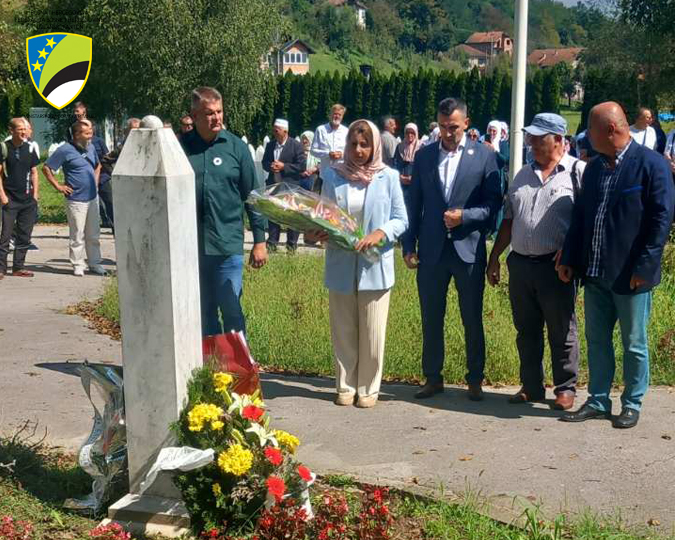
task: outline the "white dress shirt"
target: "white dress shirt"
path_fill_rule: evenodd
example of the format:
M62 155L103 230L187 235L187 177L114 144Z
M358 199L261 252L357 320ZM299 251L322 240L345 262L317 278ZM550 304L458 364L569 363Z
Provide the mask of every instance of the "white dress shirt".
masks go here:
M288 140L288 135L282 143L276 142L275 147L273 152L274 160L278 162L284 147ZM282 181L282 176L280 172L274 172L274 180L277 184Z
M344 160L333 160L329 157L329 153L337 151L344 153L346 145L348 130L343 124L334 129L331 124L327 124L320 126L316 129L315 136L310 151L312 155L320 159L320 176L323 177L325 171L331 166Z
M634 126L630 126L630 134L633 139L639 144L653 150L656 148L657 142L657 137L656 132L653 127L649 126L644 130L640 130Z
M459 163L466 145L467 139L466 133L464 134L457 148L454 152L448 152L443 146L442 141L439 141L440 148L438 169L441 182L443 186L443 191L446 202L449 202L456 176Z

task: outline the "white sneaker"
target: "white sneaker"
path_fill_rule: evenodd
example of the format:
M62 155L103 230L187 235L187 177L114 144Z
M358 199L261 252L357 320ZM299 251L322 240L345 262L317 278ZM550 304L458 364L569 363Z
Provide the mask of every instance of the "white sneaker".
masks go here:
M74 268L74 275L78 277L84 277L84 269L80 268L76 268L75 270Z

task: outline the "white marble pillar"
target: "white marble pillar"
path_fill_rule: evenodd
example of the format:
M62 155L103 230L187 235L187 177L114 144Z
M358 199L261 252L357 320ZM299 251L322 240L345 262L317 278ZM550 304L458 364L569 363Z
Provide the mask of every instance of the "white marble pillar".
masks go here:
M156 482L141 498L137 495L139 485L161 448L173 444L168 425L176 420L186 401L186 384L193 369L202 364L198 260L194 173L174 133L155 117L145 117L141 127L130 133L113 172L115 229L123 356L125 402L129 463L130 494L110 508L109 517L119 521L141 521L152 523L152 514L162 515L157 521L164 525L185 525L177 490L166 479Z

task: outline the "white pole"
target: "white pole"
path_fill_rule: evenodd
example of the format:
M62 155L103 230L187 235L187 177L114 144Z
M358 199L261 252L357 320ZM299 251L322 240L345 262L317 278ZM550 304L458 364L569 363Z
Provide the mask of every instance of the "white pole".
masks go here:
M515 49L513 63L512 108L511 124L510 171L511 181L522 166L523 132L525 112L526 87L527 51L528 7L528 0L516 0L515 29Z

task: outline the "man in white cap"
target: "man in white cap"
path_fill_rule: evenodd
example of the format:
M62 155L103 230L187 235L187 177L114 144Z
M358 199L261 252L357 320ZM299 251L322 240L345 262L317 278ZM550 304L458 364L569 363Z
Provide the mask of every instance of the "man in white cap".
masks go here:
M567 123L561 116L551 113L542 113L535 116L531 125L525 128L535 161L525 166L518 172L508 190L505 205L505 214L487 266L487 281L494 286L500 282L500 268L499 257L510 244L513 248L507 259L509 271L509 292L520 360L521 389L509 398L510 403L516 404L544 400L545 394L543 360L544 346L544 325L547 329L556 399L553 408L566 411L574 405L579 359L579 349L575 311L576 288L573 282L564 282L558 277L557 266L567 231L571 222L575 200L580 191L580 181L586 164L566 154L564 148Z
M269 173L267 185L283 182L294 184L299 184L306 167L306 158L303 145L289 136L289 122L284 119L276 119L273 126L273 139L266 146L262 162L263 169ZM281 229L279 225L270 221L268 229L267 249L272 252L277 251ZM299 234L297 231L287 230L287 251L290 255L296 252Z

